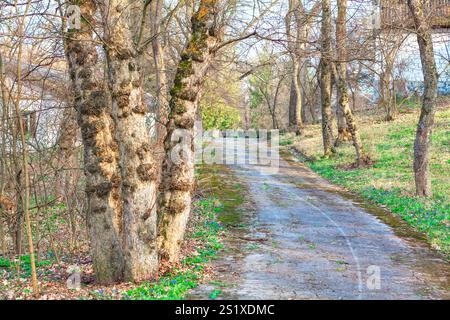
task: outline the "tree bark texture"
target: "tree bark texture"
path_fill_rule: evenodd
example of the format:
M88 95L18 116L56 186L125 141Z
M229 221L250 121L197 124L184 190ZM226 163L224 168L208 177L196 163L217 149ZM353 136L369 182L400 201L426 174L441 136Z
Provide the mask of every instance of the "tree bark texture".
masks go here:
M327 156L334 152L333 144L332 123L332 116L331 99L332 89L331 40L331 9L329 0L322 0L322 11L321 34L321 52L320 75L321 97L322 123L322 131L324 155Z
M347 0L338 0L338 15L336 25L336 41L337 49L336 78L338 95L339 99L338 104L338 109L345 121L345 126L341 125L338 129L347 131L350 133L355 149L357 161L358 165L362 165L364 156L363 151L362 144L357 124L349 105L349 96L347 82L347 68L346 35L347 37L346 27ZM346 134L340 131L339 134Z
M130 10L133 0L104 0L101 6L101 11L103 19L105 48L108 64L108 75L112 104L112 114L116 124L116 136L119 148L120 187L122 202L123 245L125 262L124 276L126 280L138 281L154 277L158 270L158 252L156 243L157 229L157 219L156 206L158 175L158 166L154 159L153 152L150 142L150 135L146 123L147 107L143 99L143 84L138 61L138 53L135 47L130 26Z
M110 103L105 85L99 69L97 48L94 42L91 26L94 22L94 15L96 11L96 2L84 0L85 1L73 1L80 7L83 18L80 30L68 30L66 41L66 52L74 97L74 104L77 111L77 120L81 130L84 148L84 168L86 179L86 191L88 206L86 216L95 273L98 281L102 283L109 283L121 281L123 276L124 257L120 240L122 208L120 197L120 189L121 179L119 171L119 162L118 146L114 136L115 124L111 116Z
M192 25L192 32L190 40L182 52L171 93L168 129L165 145L166 155L163 168L159 217L159 242L161 255L170 261L178 261L180 246L183 239L186 226L189 217L191 204L191 198L194 187L194 126L198 105L200 91L208 69L215 53L214 49L220 41L222 31L217 19L219 0L202 0L198 9L191 19Z
M301 36L301 30L300 13L301 5L299 0L289 0L289 8L285 18L285 22L288 40L288 47L290 54L293 68L289 106L289 126L291 130L298 131L300 126L302 125L302 94L300 82L300 76L301 60L300 56ZM292 30L292 19L294 21L295 31Z
M437 83L438 79L432 39L428 25L424 14L422 1L417 0L408 0L408 5L413 16L416 28L424 80L424 89L422 105L420 117L416 133L416 137L414 147L414 170L417 196L426 197L432 196L432 192L429 162L430 139L434 125L434 118L436 110L437 98Z

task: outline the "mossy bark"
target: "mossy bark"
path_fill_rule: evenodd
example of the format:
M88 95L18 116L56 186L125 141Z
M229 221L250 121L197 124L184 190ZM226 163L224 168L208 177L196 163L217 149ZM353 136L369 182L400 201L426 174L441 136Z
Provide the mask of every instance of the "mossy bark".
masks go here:
M111 106L99 68L97 49L93 38L91 26L96 9L95 1L75 1L80 8L83 18L80 30L69 30L66 40L66 51L74 99L74 104L77 111L77 120L81 130L84 148L84 168L86 179L86 191L88 206L86 217L93 259L93 264L97 280L101 283L111 283L121 281L123 277L124 258L120 238L122 209L120 199L120 186L121 178L119 173L118 154L118 148L114 133L115 129L114 121L111 117Z
M105 48L108 64L108 76L112 102L112 114L116 124L116 136L119 148L119 157L121 198L123 203L122 218L123 235L122 239L125 262L124 278L129 281L138 281L155 277L158 270L158 252L156 243L157 227L156 199L157 195L157 168L150 143L150 137L146 122L147 107L143 99L143 85L136 50L134 46L132 32L129 24L131 0L111 0L102 2L101 10L103 19Z
M182 53L171 92L169 121L167 131L167 136L164 143L166 156L163 167L159 216L159 235L158 242L162 257L171 261L178 261L181 244L190 212L192 194L194 187L194 126L198 105L199 95L209 67L221 34L221 28L217 25L218 1L214 0L202 0L197 12L192 16L192 36Z
M438 77L431 34L430 29L424 14L422 1L416 0L408 0L408 5L412 14L415 23L420 53L425 87L424 90L421 112L416 134L416 138L414 146L414 170L417 196L427 197L432 195L431 181L429 165L429 156L430 140L434 123L434 118L436 110L437 98L437 85Z

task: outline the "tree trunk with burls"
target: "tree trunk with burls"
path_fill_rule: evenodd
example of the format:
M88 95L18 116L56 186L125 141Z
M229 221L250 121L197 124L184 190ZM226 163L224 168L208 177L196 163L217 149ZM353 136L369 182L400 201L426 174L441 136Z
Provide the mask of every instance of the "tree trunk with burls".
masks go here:
M421 1L417 0L408 0L408 5L414 19L419 47L424 81L424 87L423 99L420 117L417 129L414 147L414 166L416 189L417 196L432 196L431 182L429 168L429 155L430 139L433 127L437 101L437 83L438 79L432 39L423 9L423 5Z
M349 105L349 98L347 82L347 64L345 61L347 60L346 43L346 22L347 0L338 0L338 17L336 23L336 35L337 57L336 70L335 75L339 100L338 103L338 107L344 118L346 123L345 128L337 128L340 130L348 130L351 136L356 153L357 163L360 167L364 162L364 154L357 124ZM344 132L339 132L339 134L344 134Z
M166 157L163 168L159 217L159 243L161 256L171 261L178 261L179 253L191 207L191 198L194 186L194 123L198 106L199 94L209 66L221 37L222 29L217 25L218 1L214 0L202 0L198 10L192 17L192 33L191 38L182 53L171 92L169 121L167 136L165 140Z
M339 91L337 93L337 102L335 113L337 125L337 136L335 140L334 146L337 147L341 146L343 142L351 140L351 136L349 130L348 130L346 121L342 106L340 103L341 99L341 96ZM337 86L337 90L339 90L339 86L338 84Z
M75 1L80 8L83 18L80 30L69 30L66 39L66 52L74 97L74 104L77 111L77 120L81 130L84 148L84 168L86 179L86 191L88 204L87 221L88 232L91 243L91 248L95 273L98 281L102 283L110 283L122 280L123 274L124 258L120 240L122 211L120 197L120 178L118 162L118 147L114 136L115 126L110 113L110 103L101 73L99 70L97 49L93 39L91 27L96 9L95 1Z
M157 193L157 166L153 157L149 132L146 126L146 116L147 108L143 99L143 90L140 69L137 59L137 51L133 42L133 37L129 23L130 7L132 0L111 0L102 2L101 10L103 19L105 47L108 63L108 70L109 86L112 98L112 112L116 125L116 137L119 144L119 163L121 178L121 196L123 204L122 214L123 236L123 245L125 261L124 276L126 280L137 281L150 278L156 275L158 268L158 252L156 243L157 229L156 197Z
M320 77L321 95L322 117L322 133L323 139L324 155L327 156L334 152L333 144L332 123L331 92L332 93L331 45L331 15L330 0L322 0L322 15L321 38L321 48Z

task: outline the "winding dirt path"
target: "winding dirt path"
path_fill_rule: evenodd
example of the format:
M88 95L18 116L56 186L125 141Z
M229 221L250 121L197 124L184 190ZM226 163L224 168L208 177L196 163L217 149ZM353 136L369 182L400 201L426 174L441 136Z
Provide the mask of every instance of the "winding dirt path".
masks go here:
M382 210L366 204L357 198L351 196L324 180L300 163L289 160L280 160L280 168L277 174L266 174L256 166L230 166L234 179L239 179L247 190L247 203L242 207L240 220L231 231L227 248L214 263L216 273L214 282L202 285L192 293L191 299L208 298L213 290L222 290L219 299L439 299L450 299L450 264L443 260L428 247L421 234L415 233L405 223ZM230 179L229 173L223 171L223 180Z

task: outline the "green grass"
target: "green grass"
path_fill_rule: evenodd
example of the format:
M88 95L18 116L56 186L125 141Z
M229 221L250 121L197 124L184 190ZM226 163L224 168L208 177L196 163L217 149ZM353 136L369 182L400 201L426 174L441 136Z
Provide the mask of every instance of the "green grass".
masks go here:
M286 136L281 136L279 144L281 146L285 146L292 145L294 142L292 138L284 137Z
M4 257L0 257L0 268L7 272L12 273L16 273L17 267L20 266L19 271L20 277L24 278L31 277L31 264L30 255L23 255L18 259L12 261ZM48 260L43 260L36 262L36 266L38 274L45 273L48 266L50 266L53 262L47 259ZM35 261L37 261L36 254L35 256Z
M217 199L211 198L197 201L194 214L199 218L194 228L194 232L189 237L202 245L196 249L196 254L186 257L182 262L182 267L176 269L160 278L155 282L146 282L137 287L130 290L123 294L123 299L152 300L176 300L183 299L189 291L197 286L203 277L203 270L205 266L211 259L215 257L218 251L223 247L221 239L222 227L217 221L217 213L221 211L221 206Z
M358 169L346 169L345 166L354 162L354 149L350 142L339 148L335 156L328 158L322 158L322 148L320 126L315 125L305 128L302 137L298 138L295 143L296 147L313 160L306 163L309 167L333 183L343 186L376 204L384 206L420 231L426 234L431 246L450 257L450 208L449 199L450 181L449 177L450 167L450 157L449 150L450 132L448 122L450 118L450 110L447 108L436 113L436 124L432 137L430 165L433 193L433 197L426 199L414 197L415 187L412 167L413 161L413 147L418 116L417 111L407 114L401 114L395 122L385 122L377 120L377 115L371 115L359 118L362 139L366 149L375 164L370 167Z
M210 295L210 299L217 299L220 295L222 292L222 290L218 289L216 289L212 291Z

